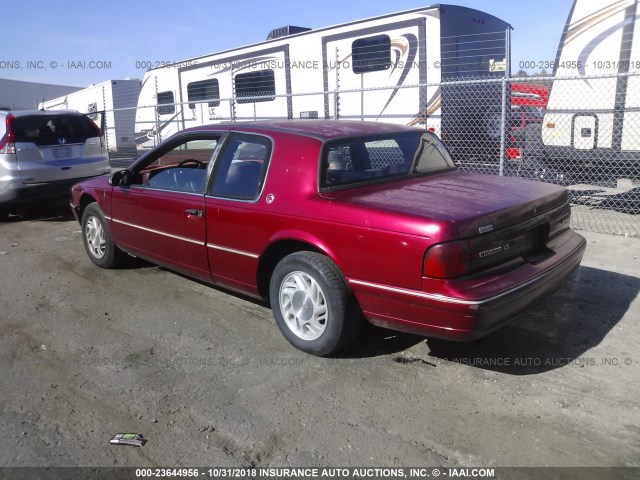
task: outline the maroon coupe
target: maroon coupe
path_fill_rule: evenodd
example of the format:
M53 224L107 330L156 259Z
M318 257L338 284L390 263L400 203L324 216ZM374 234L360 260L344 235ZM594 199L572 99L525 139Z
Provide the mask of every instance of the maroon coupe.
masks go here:
M542 297L556 290L579 265L586 241L569 228L570 209L566 190L546 183L459 172L438 137L422 129L377 123L312 120L292 120L205 126L182 131L149 152L125 170L74 185L71 207L82 226L84 243L90 259L101 268L113 267L130 253L209 283L270 301L278 327L293 346L316 355L328 355L347 345L355 336L363 318L383 327L454 340L474 340L505 324Z

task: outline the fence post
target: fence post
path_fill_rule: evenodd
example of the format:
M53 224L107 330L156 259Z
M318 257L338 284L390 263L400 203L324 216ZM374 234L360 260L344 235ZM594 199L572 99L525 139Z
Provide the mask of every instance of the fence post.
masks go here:
M361 81L361 94L360 98L361 102L361 121L365 121L364 112L364 73L360 73Z
M230 71L231 79L232 93L231 97L229 101L230 115L230 120L231 122L235 122L235 100L236 96L234 78L234 64L235 63L231 62Z
M334 117L336 120L339 119L339 51L336 46L335 66L336 64L336 82L334 94Z
M156 97L156 107L154 108L155 126L155 144L154 146L159 144L161 140L159 128L159 123L158 100L158 93L157 76L154 75L154 81Z
M110 149L111 145L109 143L109 132L110 128L109 123L109 118L107 112L107 107L105 87L103 84L102 89L102 111L103 109L105 119L104 120L105 129L104 134L104 138L107 150L111 155ZM114 117L114 126L113 124L114 132L114 139L115 137L115 112L111 112ZM116 146L117 149L117 143Z
M501 112L500 152L500 160L499 175L504 176L505 159L506 131L508 127L507 116L510 115L510 102L508 102L510 95L510 91L507 90L510 76L510 28L508 27L505 32L505 73L502 82L502 95L501 99L502 103Z

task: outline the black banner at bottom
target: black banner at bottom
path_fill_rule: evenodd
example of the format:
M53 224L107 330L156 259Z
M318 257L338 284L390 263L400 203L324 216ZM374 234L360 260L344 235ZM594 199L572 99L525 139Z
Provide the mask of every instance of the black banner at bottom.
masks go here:
M475 478L509 480L640 480L640 468L628 467L386 467L259 467L246 468L226 467L193 467L189 468L157 467L0 467L0 480L127 480L160 478L167 479L215 479L219 480L240 479L271 480L313 479L324 480L344 480L431 479L470 479Z

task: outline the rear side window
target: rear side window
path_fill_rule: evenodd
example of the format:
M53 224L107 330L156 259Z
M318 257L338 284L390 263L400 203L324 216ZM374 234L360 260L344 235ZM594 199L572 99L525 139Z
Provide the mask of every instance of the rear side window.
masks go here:
M80 143L84 143L88 138L97 137L98 135L97 127L87 118L81 115L35 115L16 117L13 124L16 143L26 142L33 143L39 146Z
M221 157L218 161L210 194L214 196L243 200L255 200L259 195L264 181L272 147L270 140L264 137L249 135L234 135L227 145Z

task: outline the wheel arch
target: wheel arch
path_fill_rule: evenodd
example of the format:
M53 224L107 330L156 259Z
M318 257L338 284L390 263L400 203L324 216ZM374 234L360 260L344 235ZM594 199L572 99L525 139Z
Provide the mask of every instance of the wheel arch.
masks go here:
M94 195L86 192L82 192L78 206L78 218L81 223L82 217L85 209L88 205L92 203L97 202L97 200Z
M325 255L335 263L340 271L342 272L340 265L332 251L321 241L312 237L307 234L287 234L274 237L268 246L260 256L257 271L257 277L256 282L260 296L265 299L269 300L269 286L272 274L279 261L290 254L303 251L307 251L319 253Z

